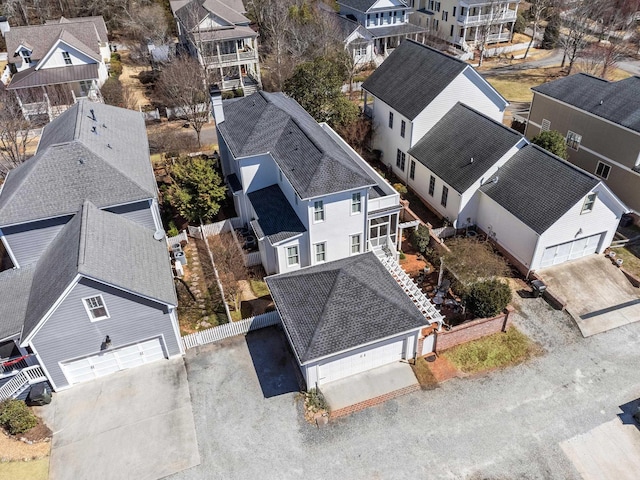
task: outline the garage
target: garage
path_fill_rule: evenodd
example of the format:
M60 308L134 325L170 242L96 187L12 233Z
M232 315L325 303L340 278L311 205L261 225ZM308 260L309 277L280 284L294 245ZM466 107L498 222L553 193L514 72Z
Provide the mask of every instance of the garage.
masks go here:
M62 369L70 385L91 380L122 370L150 363L165 358L160 338L150 340L112 350L106 350L98 354L76 360L62 363Z
M542 259L540 263L540 268L560 264L569 260L572 260L596 253L602 237L603 233L594 235L552 246L545 249Z
M326 383L363 372L374 368L401 360L403 356L404 341L400 340L390 344L362 351L358 353L336 360L318 366L318 383Z

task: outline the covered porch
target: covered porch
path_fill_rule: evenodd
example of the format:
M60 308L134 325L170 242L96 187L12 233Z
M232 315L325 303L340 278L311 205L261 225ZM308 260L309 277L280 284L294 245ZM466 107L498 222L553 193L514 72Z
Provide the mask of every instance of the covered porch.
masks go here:
M9 340L0 341L0 401L15 398L20 398L26 395L30 386L48 380L34 355L26 350L19 347L13 339Z
M411 24L407 23L405 24L395 25L387 27L380 27L373 29L368 29L373 38L373 44L375 59L376 63L380 63L391 54L396 47L405 39L409 38L419 42L428 32L429 29Z

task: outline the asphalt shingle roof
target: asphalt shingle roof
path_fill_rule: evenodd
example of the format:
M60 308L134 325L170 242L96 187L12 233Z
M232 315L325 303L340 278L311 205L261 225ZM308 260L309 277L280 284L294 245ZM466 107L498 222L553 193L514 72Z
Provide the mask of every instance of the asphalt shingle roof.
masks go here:
M245 10L241 2L226 0L193 0L188 2L180 1L171 1L170 5L175 15L179 17L182 22L187 28L191 30L195 29L200 22L209 15L212 14L222 19L232 25L248 25L251 21L243 14Z
M0 273L0 340L7 338L20 333L23 325L28 302L30 289L34 270L33 265L29 265L23 268L7 270Z
M11 90L15 89L50 85L87 80L96 80L100 77L98 71L99 63L76 65L35 70L36 68L32 67L16 73L11 79L11 81L7 89Z
M498 181L488 181L479 189L537 233L542 234L570 209L583 199L600 182L597 178L575 166L549 153L536 145L530 144L515 154L496 174Z
M415 158L459 193L463 193L479 179L503 156L523 138L521 134L461 103L457 103L433 128L429 130L409 152Z
M615 82L610 82L587 74L579 73L534 87L532 90L561 101L580 109L640 133L640 77L636 76Z
M252 224L259 238L266 236L272 244L282 241L302 233L306 232L306 229L291 206L289 202L277 184L249 193L248 195L249 199L258 218Z
M412 121L420 113L464 70L471 67L466 63L423 44L407 39L401 43L377 69L363 83L362 87Z
M363 344L426 326L428 322L398 284L386 270L372 252L302 269L294 272L267 277L267 283L299 360L303 363L322 357L358 347Z
M165 240L154 240L152 231L116 214L100 210L87 201L82 208L63 228L36 263L24 324L23 339L35 328L44 315L78 274L166 304L177 305L168 251ZM112 236L117 231L117 242Z
M383 38L395 35L408 35L426 32L429 30L427 28L408 23L400 23L402 24L391 25L383 27L376 28L372 28L368 29L369 33L375 38Z
M156 184L150 161L145 125L142 116L137 112L97 103L78 102L44 128L36 155L10 172L0 193L0 225L8 225L76 213L85 199L89 199L100 208L148 199L156 198ZM96 114L94 122L91 110Z
M376 4L378 0L339 0L337 4L347 6L361 12L367 12ZM401 0L400 3L404 5L401 5L407 7L406 2ZM389 9L388 5L380 8ZM375 10L379 10L379 8Z
M299 196L303 199L327 195L333 193L376 185L376 181L350 157L296 101L281 93L258 92L250 96L232 101L223 101L225 120L219 123L218 127L235 158L270 153Z

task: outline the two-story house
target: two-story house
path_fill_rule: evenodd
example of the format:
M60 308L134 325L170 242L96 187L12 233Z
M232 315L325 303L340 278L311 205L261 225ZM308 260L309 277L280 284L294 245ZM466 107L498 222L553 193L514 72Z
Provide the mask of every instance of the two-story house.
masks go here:
M101 103L102 98L99 90L108 77L108 64L110 60L110 51L104 19L100 17L64 18L41 25L9 28L5 35L8 53L9 68L12 74L8 89L14 91L21 105L25 118L34 118L43 116L51 120L72 105L79 99L84 98Z
M615 82L611 82L585 74L576 74L532 88L534 94L525 134L529 139L546 130L556 130L566 137L568 161L601 178L635 213L640 213L640 77L633 77Z
M343 258L385 245L394 246L397 240L400 205L398 193L388 184L326 124L319 124L294 100L281 93L258 93L240 100L222 102L219 90L212 88L212 104L217 126L223 173L232 192L237 213L245 224L250 224L257 237L264 267L268 273L283 272Z
M364 68L377 60L382 60L376 54L375 43L375 39L365 27L351 18L341 15L328 5L324 3L319 3L317 9L319 13L325 16L327 20L333 28L333 34L339 38L344 44L345 49L352 59L354 69Z
M426 32L426 29L409 23L409 17L413 11L404 0L338 0L339 10L340 15L357 22L366 28L373 38L374 54L382 59L386 58L405 38L416 38Z
M11 267L0 274L0 399L24 395L32 382L47 381L56 390L121 370L183 353L176 313L177 303L167 246L159 216L155 178L151 167L144 121L140 113L101 104L78 102L45 127L35 156L9 172L0 192L0 253L6 257L2 263Z
M489 44L511 41L517 16L517 11L520 0L414 0L413 6L416 12L411 18L412 22L419 26L428 28L430 34L436 36L465 51L469 51L475 48L480 41Z
M395 175L406 183L416 174L407 158L407 152L459 101L501 123L508 102L483 78L468 64L430 47L408 39L401 44L363 84L365 104L365 111L372 119L374 130L373 148L381 151L381 159Z
M178 33L181 42L193 56L197 58L201 65L217 78L222 90L227 91L240 88L248 95L255 92L261 85L257 38L259 34L250 27L250 20L244 15L245 9L241 0L171 0L170 5L177 23Z

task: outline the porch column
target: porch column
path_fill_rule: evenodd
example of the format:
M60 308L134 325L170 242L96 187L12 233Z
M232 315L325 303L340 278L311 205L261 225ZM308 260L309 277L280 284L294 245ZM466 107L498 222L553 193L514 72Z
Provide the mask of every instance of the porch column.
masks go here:
M219 43L216 43L216 49L219 65L223 64L222 63L221 55L220 52Z
M511 23L510 36L509 41L512 41L514 33L515 22L513 22ZM535 38L534 40L534 45L535 43Z

